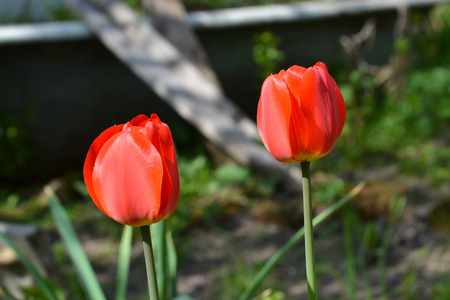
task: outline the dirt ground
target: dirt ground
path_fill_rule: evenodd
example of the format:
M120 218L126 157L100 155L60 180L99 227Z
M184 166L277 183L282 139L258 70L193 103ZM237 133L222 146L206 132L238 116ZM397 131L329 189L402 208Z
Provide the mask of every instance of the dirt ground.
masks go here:
M450 268L450 222L439 222L448 218L450 211L449 204L450 187L444 187L433 193L427 193L428 185L420 180L410 180L408 184L400 186L394 182L379 182L377 176L362 174L357 177L368 179L368 186L349 204L380 228L380 233L387 229L386 221L379 216L384 210L371 202L382 202L386 193L401 191L406 200L406 205L394 227L388 245L386 259L386 281L388 296L384 298L380 295L380 287L382 283L380 266L374 258L368 260L365 274L356 274L358 285L358 299L369 299L360 280L364 276L368 280L374 299L432 299L433 291L441 284L449 284ZM178 289L180 294L187 294L198 300L223 299L237 299L239 294L233 296L228 289L234 288L243 290L243 285L248 284L265 261L296 232L292 222L286 220L294 216L280 209L280 202L274 199L275 204L270 211L269 216L261 216L261 209L242 209L233 214L224 216L212 222L202 223L189 229L183 237L175 237L177 245L182 251L180 258ZM320 299L349 299L346 293L345 248L342 226L342 217L339 213L315 229L315 247ZM258 290L258 294L270 288L282 291L288 299L307 299L303 241L301 241L282 260ZM292 207L299 201L291 198L292 202L281 204ZM388 174L378 174L386 179ZM355 240L353 245L358 245L359 240ZM301 220L301 211L297 214ZM367 208L363 203L369 203Z
M389 181L380 179L393 178L389 171L355 175L349 180L362 179L368 182L362 193L349 203L366 222L373 222L381 233L387 229L386 220L382 217L386 212L386 199L392 199L389 195L399 192L406 200L406 205L394 227L388 245L386 259L386 281L388 297L384 298L380 295L381 280L380 267L375 258L368 259L365 273L356 274L358 285L358 299L369 299L360 278L366 278L373 293L373 299L432 299L433 293L440 284L449 283L450 265L450 187L444 186L429 193L430 187L425 181L408 179L407 184L397 184L405 181L401 178ZM288 199L276 196L254 207L241 207L212 220L202 221L190 227L180 236L174 237L179 257L178 290L180 294L186 294L198 300L226 299L237 299L265 261L294 234L301 224L301 209L296 210L298 199ZM318 287L320 299L348 299L346 273L344 260L346 256L343 229L343 216L339 212L315 229L315 246ZM281 260L272 273L260 286L258 293L271 289L282 291L288 299L307 299L303 240ZM79 233L83 245L110 300L114 298L115 265L118 243L108 241L85 228ZM146 299L146 282L141 242L136 237L133 245L128 292L129 299ZM61 277L55 263L50 244L54 244L58 239L57 232L49 231L42 235L36 249L51 279ZM70 262L58 262L58 268L65 264L70 268ZM355 256L358 250L358 240L354 240ZM319 206L315 213L321 211Z

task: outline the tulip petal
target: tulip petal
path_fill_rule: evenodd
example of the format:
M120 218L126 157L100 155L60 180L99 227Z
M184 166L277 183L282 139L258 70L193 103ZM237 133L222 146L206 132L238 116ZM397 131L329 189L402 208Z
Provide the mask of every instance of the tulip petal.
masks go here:
M102 148L96 159L93 174L93 185L95 192L103 207L106 214L118 222L132 226L140 226L152 224L160 209L160 199L163 176L163 168L161 156L146 136L139 132L139 128L133 127L109 139Z
M137 126L144 127L146 123L147 122L149 121L149 117L145 115L141 114L135 117L130 121L128 122L133 126Z
M294 157L294 161L300 162L308 159L310 155L309 150L305 148L304 138L306 129L305 119L301 109L300 98L300 89L303 77L307 69L299 66L293 66L287 70L285 74L284 79L292 95L292 109L290 119L289 135L292 152Z
M336 111L337 129L337 133L336 140L340 135L344 126L346 118L346 108L344 100L338 86L334 80L331 76L327 76L328 84L330 88L334 86L335 93L334 94L336 97L333 102L336 106ZM327 71L328 74L328 69L324 63L322 62L317 62L314 66L320 67Z
M313 66L318 67L320 67L324 69L327 73L329 73L328 69L324 63L322 62L318 62Z
M284 79L289 89L295 98L298 100L300 96L300 88L304 73L305 73L307 69L303 67L299 66L292 66L285 72Z
M175 152L172 139L169 128L163 123L159 119L156 114L152 114L151 121L147 122L144 128L140 129L140 132L144 134L151 142L161 156L162 160L163 175L161 192L159 213L154 221L155 223L169 216L175 208L179 197L179 181L178 170L176 165ZM169 161L175 161L175 166L172 165L170 170L165 156L169 156ZM177 186L177 190L174 194L174 187L172 181L173 177ZM170 135L168 138L166 130L164 130L164 124ZM163 145L163 140L166 144L168 143L172 144L172 148L168 145ZM173 171L173 167L175 167L176 175ZM175 197L175 203L171 202ZM165 140L170 137L170 141ZM172 154L168 152L173 151Z
M164 181L170 182L170 197L165 198L167 203L161 203L161 212L158 220L156 221L162 220L170 216L174 211L177 205L180 191L179 175L178 170L176 158L175 148L173 142L171 132L169 128L166 124L159 121L159 118L158 129L160 140L161 153L163 158L163 162L167 168L168 173L167 179L165 175ZM152 121L156 116L157 115L152 115Z
M278 74L269 76L264 82L262 87L261 96L258 104L257 117L257 124L259 133L263 143L272 155L278 160L284 162L292 162L293 156L290 143L289 131L291 110L292 110L290 93L284 81L284 71Z
M110 138L116 134L121 131L124 125L122 123L121 125L113 126L107 129L100 134L94 141L91 145L87 155L83 169L84 178L87 189L93 201L96 205L102 212L106 213L103 208L94 190L92 177L94 169L95 162L98 155L100 151L104 145Z
M312 153L310 160L319 158L327 154L331 149L340 133L338 135L338 122L336 102L339 97L336 93L339 91L334 80L324 68L318 66L307 69L304 75L300 91L300 97L301 109L305 117L305 123L307 127L305 138L305 148L309 149ZM343 110L340 106L339 111ZM340 98L342 97L339 92Z
M346 119L346 107L345 102L337 84L335 83L333 79L330 79L333 81L334 85L336 98L335 102L336 104L336 111L337 129L337 133L336 140L338 139L342 132Z

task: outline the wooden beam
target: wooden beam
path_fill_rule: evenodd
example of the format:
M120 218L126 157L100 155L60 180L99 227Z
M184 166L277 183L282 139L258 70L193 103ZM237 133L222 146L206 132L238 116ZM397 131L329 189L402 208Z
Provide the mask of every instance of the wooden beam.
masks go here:
M260 145L255 123L246 116L228 99L224 95L218 86L212 82L188 59L183 55L156 30L148 20L139 16L130 8L121 2L113 0L67 0L84 19L91 29L105 45L145 83L151 88L180 115L195 126L202 134L240 164L251 167L262 172L282 172L287 186L295 184L294 188L298 190L300 179L299 168L277 162L264 147Z

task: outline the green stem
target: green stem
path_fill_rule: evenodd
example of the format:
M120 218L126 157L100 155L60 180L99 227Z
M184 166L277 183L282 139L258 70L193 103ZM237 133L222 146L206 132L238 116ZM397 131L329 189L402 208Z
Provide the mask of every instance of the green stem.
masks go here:
M142 237L145 260L146 266L148 285L150 300L159 300L158 288L156 274L154 258L153 253L151 237L150 230L150 226L141 226L140 229Z
M285 254L294 246L304 237L304 227L302 227L280 248L275 252L272 256L264 265L260 270L253 280L251 284L247 289L243 295L238 300L249 300L261 283L273 269ZM362 182L355 187L347 194L339 200L323 211L317 216L313 220L313 225L314 227L320 224L324 221L330 216L342 207L351 199L359 193L366 184Z
M317 300L316 274L315 270L314 247L313 235L312 212L312 206L310 190L311 189L310 178L310 161L306 161L301 163L302 174L303 192L304 216L305 240L306 273L308 286L308 300Z

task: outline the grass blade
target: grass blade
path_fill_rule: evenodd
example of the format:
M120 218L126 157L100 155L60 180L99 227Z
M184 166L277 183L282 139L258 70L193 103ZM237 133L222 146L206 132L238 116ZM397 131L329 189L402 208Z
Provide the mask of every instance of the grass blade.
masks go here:
M370 247L371 239L374 234L374 227L373 222L365 225L361 246L361 250L359 254L359 263L362 275L363 287L364 287L366 300L374 300L372 288L368 278L367 270L366 261Z
M80 281L89 299L96 300L107 300L102 290L89 261L73 228L70 220L67 214L53 190L47 185L44 190L49 200L50 208L54 221L63 241L78 275Z
M276 252L273 255L265 264L258 273L250 286L244 293L240 298L240 300L248 300L252 295L258 287L263 280L287 252L304 237L305 232L303 227L299 230ZM339 209L345 204L352 198L360 192L365 185L365 183L361 182L346 195L338 201L326 209L318 215L313 219L313 226L316 226L322 222Z
M36 281L43 290L49 299L54 300L58 300L58 298L51 287L47 282L40 274L28 258L17 248L13 242L7 235L0 231L0 236L3 240L15 253L19 259L22 263L35 279Z
M122 234L120 247L119 252L117 272L116 291L116 300L126 300L126 294L128 279L130 260L132 241L133 227L125 225Z
M353 221L353 217L350 212L345 212L344 217L344 233L343 231L344 236L345 256L345 267L347 275L347 298L350 300L356 300L356 266L354 256L353 247L352 228L355 228L356 222Z
M177 255L175 245L170 231L167 231L166 238L167 247L168 269L170 281L171 290L171 294L172 298L176 298L178 296L177 285Z

